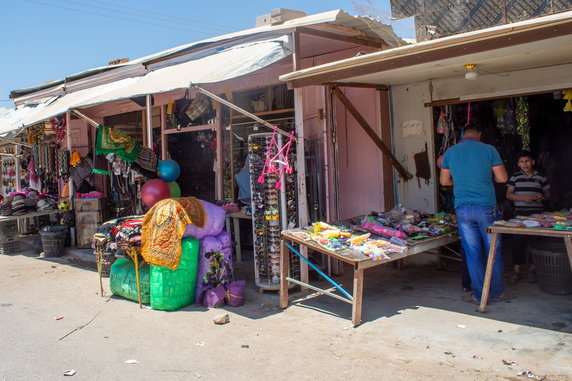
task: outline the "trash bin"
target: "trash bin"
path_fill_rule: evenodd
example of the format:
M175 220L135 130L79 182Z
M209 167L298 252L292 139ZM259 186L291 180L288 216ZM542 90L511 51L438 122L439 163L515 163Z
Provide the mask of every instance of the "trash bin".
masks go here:
M67 232L66 230L54 231L48 231L40 230L39 234L40 233L44 255L46 257L59 257L63 255L63 249L64 249Z
M543 237L529 246L529 253L533 256L536 267L540 290L548 294L557 295L567 295L572 293L572 272L563 239L559 238L547 238Z

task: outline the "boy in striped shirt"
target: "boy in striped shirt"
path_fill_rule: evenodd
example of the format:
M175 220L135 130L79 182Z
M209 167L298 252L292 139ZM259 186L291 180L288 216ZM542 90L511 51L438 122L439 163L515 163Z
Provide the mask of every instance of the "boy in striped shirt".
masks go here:
M543 201L550 198L550 185L547 180L546 177L533 169L535 162L530 152L524 151L518 157L518 166L521 170L512 175L507 183L507 188L506 197L514 202L516 215L525 216L543 212ZM513 257L514 273L510 279L511 283L516 283L522 278L521 265L526 264L526 257L528 240L523 238L518 240L519 244L513 249ZM528 280L531 284L536 282L536 275L533 264L531 264Z

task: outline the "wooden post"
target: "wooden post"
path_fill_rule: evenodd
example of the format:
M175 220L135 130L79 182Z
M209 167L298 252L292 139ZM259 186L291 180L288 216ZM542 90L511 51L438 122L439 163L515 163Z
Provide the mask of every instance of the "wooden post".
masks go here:
M489 295L491 281L493 268L496 252L496 245L498 238L499 233L493 232L492 235L490 247L488 256L483 288L481 296L481 302L479 308L479 312L487 312L487 303Z
M281 275L280 280L280 308L288 308L288 280L286 279L288 275L289 263L288 256L289 258L289 250L285 245L284 239L281 239L280 248L280 271Z
M152 149L153 147L153 136L152 113L152 96L153 95L150 94L146 95L146 127L145 131L146 137L146 145L147 147Z
M332 91L344 105L363 129L383 153L392 165L399 173L403 180L407 181L413 177L397 160L371 127L355 107L338 87L333 87Z
M224 200L224 190L223 167L224 169L223 160L223 152L222 112L222 104L217 103L216 118L216 162L217 160L216 169L216 200Z
M161 157L162 161L167 159L168 149L168 136L164 133L166 129L167 125L167 116L165 108L165 106L161 106Z
M309 225L306 182L305 161L305 142L303 120L304 113L302 89L294 89L294 96L295 119L296 133L296 155L298 207L298 218L299 226L305 226ZM300 34L294 31L290 36L291 44L294 48L293 58L293 71L301 69L300 56ZM305 283L308 283L308 264L304 261L300 261L300 280ZM305 245L300 247L300 253L306 258L308 258L308 249Z
M569 261L570 266L572 267L572 238L570 235L566 235L564 238L565 243Z
M352 309L352 323L354 327L355 327L361 323L362 307L363 291L363 287L364 269L359 268L359 264L356 264L354 270L353 294Z

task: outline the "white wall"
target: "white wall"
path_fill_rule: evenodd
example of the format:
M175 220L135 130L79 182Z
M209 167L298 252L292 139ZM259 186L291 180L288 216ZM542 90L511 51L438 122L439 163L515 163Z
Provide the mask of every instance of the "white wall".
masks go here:
M432 111L431 107L425 107L424 103L429 102L429 82L423 82L414 84L391 87L390 96L392 107L392 127L394 150L397 160L415 177L407 182L398 177L397 186L397 203L409 208L431 213L437 212L437 189L438 181L436 177L433 132ZM432 176L428 183L423 179L418 179L415 175L416 171L414 158L415 154L425 149L426 143ZM420 126L420 128L403 128L407 124Z

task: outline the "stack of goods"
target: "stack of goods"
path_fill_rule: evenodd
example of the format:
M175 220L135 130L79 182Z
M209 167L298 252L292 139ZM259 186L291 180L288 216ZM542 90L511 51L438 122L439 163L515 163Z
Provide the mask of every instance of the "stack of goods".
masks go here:
M269 166L274 168L285 163L276 163L283 160L268 160L277 155L279 150L274 143L275 136L269 132L249 135L248 155L251 192L254 247L255 275L256 283L261 289L278 289L280 280L280 252L281 230L290 229L297 225L297 196L295 179L296 175L292 170L285 171L283 184L278 173L268 170ZM292 255L289 272L291 277L295 278L299 276L299 260ZM291 148L287 154L287 159L290 169L294 165L295 151Z
M563 210L558 212L534 214L530 216L517 216L514 218L507 221L500 220L495 222L494 224L499 226L523 228L523 227L532 228L547 228L557 230L572 231L572 213L568 210Z
M53 210L57 209L57 204L54 199L50 197L45 197L47 198L42 198L37 201L37 211L41 212L46 211Z
M12 209L11 198L7 197L5 197L0 205L0 215L3 216L11 216L12 214Z
M196 302L211 307L224 305L225 301L229 306L242 305L244 282L233 282L234 276L232 265L232 246L230 234L222 231L225 224L225 211L220 207L192 197L161 200L157 202L141 220L141 216L114 220L101 225L94 237L94 248L120 256L125 244L141 246L141 255L146 263L140 268L142 303L150 304L153 309L162 310L175 310ZM120 258L111 266L110 277L112 293L137 301L137 291L133 263L125 258ZM221 299L217 297L222 289Z
M28 192L28 194L24 200L24 204L26 208L27 212L35 212L38 199L38 194L36 191L32 190Z
M16 215L14 216L26 214L25 196L22 194L18 194L14 196L12 203L12 215Z

